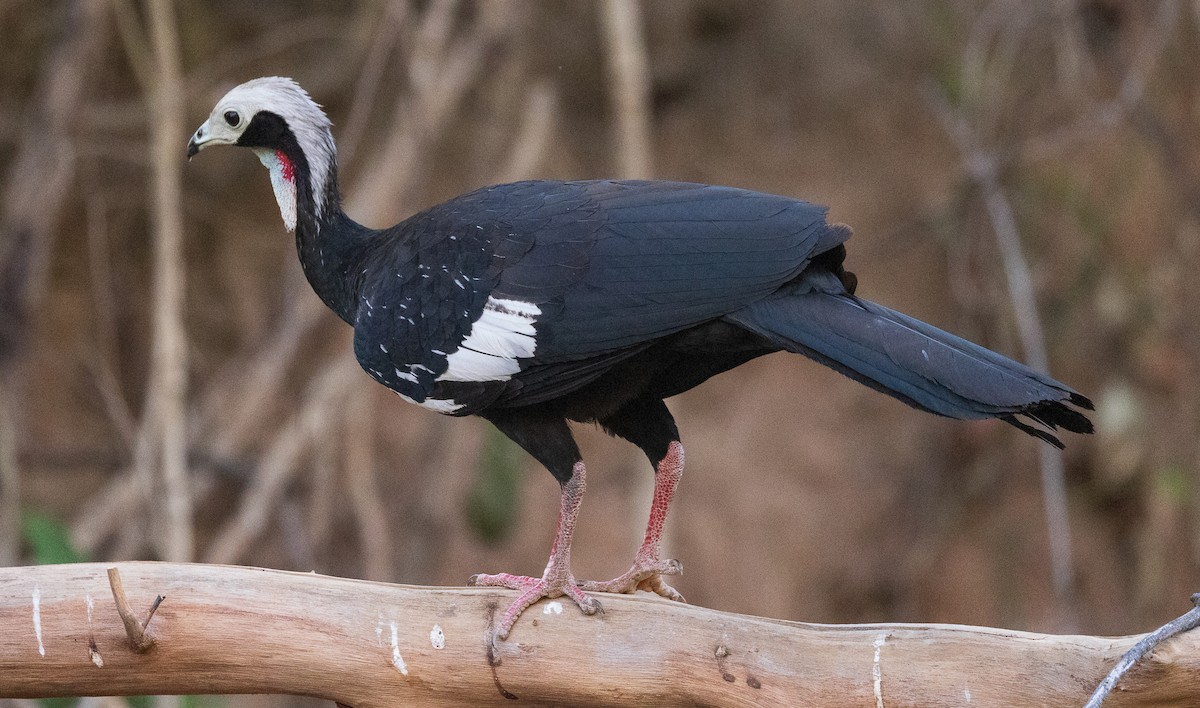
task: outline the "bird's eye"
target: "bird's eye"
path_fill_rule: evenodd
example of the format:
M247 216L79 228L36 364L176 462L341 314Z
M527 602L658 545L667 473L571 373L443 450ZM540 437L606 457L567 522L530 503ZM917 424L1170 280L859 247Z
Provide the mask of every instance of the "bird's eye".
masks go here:
M224 118L228 125L232 127L237 127L240 122L240 115L235 111L230 110L224 113Z

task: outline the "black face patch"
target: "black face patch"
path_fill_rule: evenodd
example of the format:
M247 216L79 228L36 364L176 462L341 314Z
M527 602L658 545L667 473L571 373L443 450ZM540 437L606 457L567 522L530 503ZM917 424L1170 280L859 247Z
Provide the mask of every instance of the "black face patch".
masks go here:
M260 111L254 115L249 124L236 143L240 147L263 148L282 151L293 164L298 176L304 175L303 185L306 185L309 172L309 167L306 157L294 135L283 118L271 111ZM297 178L297 185L301 185L302 181Z
M283 149L289 144L298 148L298 143L284 119L277 114L267 111L260 111L254 115L249 124L236 143L238 146L277 149Z

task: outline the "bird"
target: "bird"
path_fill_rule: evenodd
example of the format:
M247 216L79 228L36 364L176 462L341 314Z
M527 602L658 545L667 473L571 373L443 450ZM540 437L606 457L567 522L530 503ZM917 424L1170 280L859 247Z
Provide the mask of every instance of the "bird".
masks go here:
M962 420L998 419L1061 449L1056 430L1091 434L1091 400L1041 371L857 295L857 277L844 266L850 227L826 221L827 208L801 200L737 188L681 182L609 180L525 181L480 188L420 212L389 228L371 229L356 222L342 210L332 125L322 108L292 78L262 77L238 85L222 97L186 145L189 160L207 146L230 145L250 148L267 169L285 227L294 232L301 268L319 299L353 329L353 351L366 374L407 401L442 415L483 417L546 468L560 486L559 519L543 575L475 574L469 584L519 591L493 628L492 644L507 638L525 609L544 598L569 597L588 616L603 609L592 593L648 591L676 601L684 598L664 578L683 572L679 561L661 557L662 530L684 467L684 447L665 400L758 357L777 352L798 353L921 411ZM588 474L571 430L572 423L592 423L641 449L654 469L654 490L645 534L629 570L610 581L577 580L571 570L571 546Z

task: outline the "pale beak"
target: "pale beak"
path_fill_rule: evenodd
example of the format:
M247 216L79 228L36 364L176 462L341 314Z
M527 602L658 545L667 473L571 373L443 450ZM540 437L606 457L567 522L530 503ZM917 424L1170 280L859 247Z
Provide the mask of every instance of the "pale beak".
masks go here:
M187 149L187 156L189 160L208 144L233 144L233 141L210 128L208 120L200 126L188 142Z
M201 125L190 139L187 145L187 157L189 161L194 156L199 152L206 142L210 135L210 131L208 131L208 121Z

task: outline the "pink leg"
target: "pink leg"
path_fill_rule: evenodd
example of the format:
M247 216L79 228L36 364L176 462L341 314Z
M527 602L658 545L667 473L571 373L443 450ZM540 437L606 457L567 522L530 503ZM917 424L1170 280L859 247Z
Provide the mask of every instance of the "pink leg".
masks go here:
M624 574L610 581L585 581L579 584L586 591L599 592L631 593L639 589L650 591L672 600L684 601L683 596L662 579L662 575L676 575L682 573L682 565L678 560L670 559L665 561L660 559L661 536L671 501L682 475L684 464L684 449L677 440L670 444L665 457L656 464L654 494L645 536L643 542L636 555L632 567Z
M492 575L480 574L473 576L469 581L469 585L502 587L523 591L504 612L495 630L495 639L502 640L506 638L520 615L530 606L542 598L553 598L565 595L575 601L584 614L591 615L602 609L599 602L583 593L570 571L570 553L573 534L586 483L586 476L583 462L574 464L572 476L562 488L560 516L548 563L541 578L513 575L506 573Z

